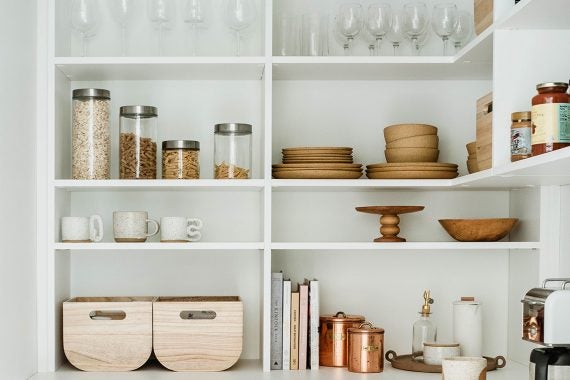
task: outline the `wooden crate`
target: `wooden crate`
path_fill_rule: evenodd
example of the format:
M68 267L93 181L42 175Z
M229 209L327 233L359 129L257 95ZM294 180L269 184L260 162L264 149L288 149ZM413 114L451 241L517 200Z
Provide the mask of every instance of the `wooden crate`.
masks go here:
M243 335L243 306L238 297L159 297L153 306L153 338L154 352L160 363L170 370L179 371L221 371L229 368L236 363L242 353Z
M476 129L477 162L478 171L492 168L492 108L493 106L492 93L490 93L477 100Z
M143 365L150 357L152 350L152 309L154 297L77 297L63 303L63 343L65 355L71 364L82 371L128 371L136 369Z
M475 33L478 35L490 26L493 22L493 17L494 0L474 0L474 11ZM507 1L505 0L499 0L502 1Z

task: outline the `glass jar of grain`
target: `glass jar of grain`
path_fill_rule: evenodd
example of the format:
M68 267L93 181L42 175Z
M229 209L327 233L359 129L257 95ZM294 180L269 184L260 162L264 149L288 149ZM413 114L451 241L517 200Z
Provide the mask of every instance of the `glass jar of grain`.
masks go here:
M120 139L119 143L120 159L120 179L156 179L157 173L157 145L158 111L156 107L150 106L124 106L120 108Z
M199 157L200 145L198 141L188 140L171 140L162 142L162 179L199 179L200 175Z
M86 88L73 90L72 97L73 101L72 108L72 178L79 180L94 179L92 180L110 179L110 123L109 119L110 97L110 91L103 89Z
M214 151L214 178L219 179L247 179L251 178L252 147L252 126L248 124L235 123L215 124Z

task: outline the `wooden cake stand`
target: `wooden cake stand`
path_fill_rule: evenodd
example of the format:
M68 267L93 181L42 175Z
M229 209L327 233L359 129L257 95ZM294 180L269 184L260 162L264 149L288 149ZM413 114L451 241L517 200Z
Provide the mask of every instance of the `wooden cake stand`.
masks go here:
M380 220L381 227L380 228L381 237L374 239L374 242L405 242L406 239L397 236L401 230L398 226L400 221L399 214L417 212L423 210L425 206L368 206L366 207L356 207L356 211L367 213L381 215Z

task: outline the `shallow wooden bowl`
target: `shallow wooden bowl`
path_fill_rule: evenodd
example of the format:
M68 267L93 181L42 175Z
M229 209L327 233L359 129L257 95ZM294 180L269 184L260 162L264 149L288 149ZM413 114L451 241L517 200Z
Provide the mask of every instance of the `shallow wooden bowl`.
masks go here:
M498 241L507 236L518 221L516 218L491 218L489 219L442 219L438 221L451 237L458 241L467 242L489 242Z
M392 141L386 144L386 148L433 148L437 149L438 147L439 139L437 135L424 135L418 136L404 138Z
M437 135L437 127L425 124L397 124L399 125L394 125L384 128L384 133L385 141L389 143L396 140L417 136L433 135Z
M389 163L420 162L437 162L439 154L439 150L431 148L399 148L395 149L386 149L385 152L386 161Z

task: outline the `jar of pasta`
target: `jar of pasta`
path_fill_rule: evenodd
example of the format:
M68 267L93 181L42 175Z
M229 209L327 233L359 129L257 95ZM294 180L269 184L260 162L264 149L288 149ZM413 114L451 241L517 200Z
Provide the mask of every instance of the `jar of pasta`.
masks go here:
M150 106L140 106L124 106L120 108L120 137L119 142L120 164L120 179L156 179L157 173L157 145L158 111L156 107Z
M247 179L251 178L252 147L252 126L248 124L235 123L215 124L214 153L214 178L219 179Z
M162 142L162 179L199 179L200 175L199 159L200 145L198 141L188 140L171 140Z

